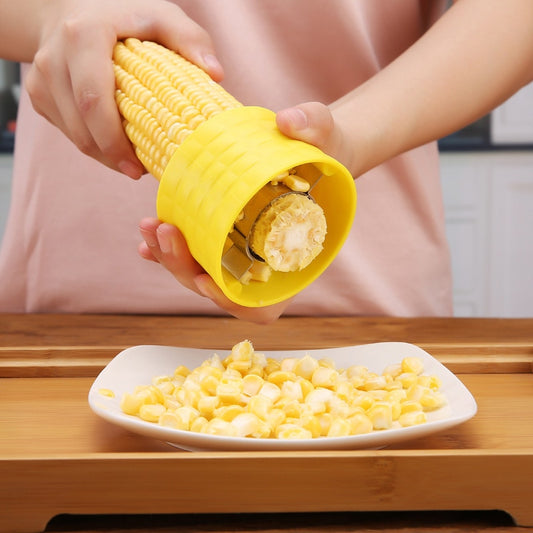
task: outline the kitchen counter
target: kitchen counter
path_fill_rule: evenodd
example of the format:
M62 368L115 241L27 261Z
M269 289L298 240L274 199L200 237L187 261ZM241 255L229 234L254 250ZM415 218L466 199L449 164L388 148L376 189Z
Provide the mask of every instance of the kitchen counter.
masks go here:
M269 326L252 325L229 318L148 316L72 315L7 315L0 315L0 533L41 532L52 518L47 531L152 531L369 531L375 528L390 532L401 531L523 531L533 524L533 319L496 319L284 318ZM441 361L469 388L479 405L476 417L457 427L426 437L378 450L282 452L186 452L111 425L95 415L88 406L87 393L96 375L123 348L144 343L225 350L247 337L258 350L322 348L386 341L402 341L417 344Z

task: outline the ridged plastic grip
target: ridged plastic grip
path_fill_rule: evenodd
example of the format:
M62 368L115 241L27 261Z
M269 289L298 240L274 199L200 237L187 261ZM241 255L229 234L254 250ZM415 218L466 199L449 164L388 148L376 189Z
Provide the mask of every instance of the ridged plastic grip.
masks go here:
M351 228L356 208L356 191L353 178L344 166L312 145L285 137L277 128L274 113L266 108L245 106L224 111L197 127L176 150L162 176L157 196L157 212L160 220L176 225L184 235L192 255L210 275L228 298L238 304L250 307L266 306L288 299L302 290L324 272L340 250ZM268 182L283 172L298 165L300 174L314 182L317 177L322 176L312 190L312 196L324 210L328 228L323 250L315 260L302 271L286 273L274 272L268 282L253 281L246 285L242 284L222 266L222 255L225 242L236 218L251 198Z

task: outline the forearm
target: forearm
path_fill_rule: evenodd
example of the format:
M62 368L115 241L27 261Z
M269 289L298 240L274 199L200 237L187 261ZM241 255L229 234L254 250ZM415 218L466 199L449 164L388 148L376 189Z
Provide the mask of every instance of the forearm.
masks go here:
M38 47L44 20L52 5L58 2L50 0L45 1L39 0L0 0L0 40L0 57L17 62L31 62Z
M399 153L442 137L463 127L487 113L533 79L533 2L529 0L459 0L419 41L381 72L331 106L336 121L344 133L345 153L350 150L353 154L347 162L352 173L357 176Z

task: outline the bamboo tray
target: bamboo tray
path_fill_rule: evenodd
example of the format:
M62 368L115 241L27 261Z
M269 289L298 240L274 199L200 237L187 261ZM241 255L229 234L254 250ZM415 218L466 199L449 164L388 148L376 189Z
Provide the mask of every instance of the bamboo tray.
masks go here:
M0 533L43 531L49 519L59 514L220 513L434 510L505 510L519 526L533 526L533 320L429 319L286 318L271 326L255 326L223 318L20 315L1 315L0 320L0 498ZM416 343L440 360L462 380L476 398L479 412L473 419L446 432L381 450L318 452L182 452L166 444L129 433L98 418L87 405L87 393L96 375L118 352L128 346L146 343L214 348L227 346L248 337L261 349L318 348L390 340Z

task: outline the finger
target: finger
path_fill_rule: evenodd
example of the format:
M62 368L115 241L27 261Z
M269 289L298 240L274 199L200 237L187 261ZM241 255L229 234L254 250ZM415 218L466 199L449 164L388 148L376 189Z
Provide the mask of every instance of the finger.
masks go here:
M179 53L203 69L216 81L221 81L223 77L223 69L215 54L213 43L208 33L199 25L187 16L185 12L176 5L169 2L160 2L152 6L149 13L133 13L128 17L120 17L120 22L116 29L118 38L135 37L142 39L154 40L163 45Z
M26 86L34 107L36 111L64 132L66 136L70 138L79 149L90 155L95 152L96 147L89 132L77 110L71 89L70 78L63 57L54 53L55 47L47 46L37 52L26 80Z
M193 281L196 276L206 272L193 257L190 252L183 234L174 226L163 223L157 228L156 232L161 252L161 256L158 258L160 263L183 285L191 290L198 293L198 289Z
M279 111L276 116L276 123L281 132L290 137L296 139L312 144L322 149L326 149L331 141L331 137L334 129L334 123L332 115L327 106L317 102L310 102Z
M144 241L139 244L138 248L138 252L140 256L144 259L154 262L158 263L159 262L152 252L148 246L145 241Z
M139 254L146 259L158 262L162 254L157 235L157 229L161 224L160 220L150 217L142 219L139 225L139 230L144 241L139 247Z
M193 278L198 275L205 272L203 268L197 263L190 253L185 239L179 230L170 224L162 223L158 220L153 218L146 218L141 221L139 227L141 234L144 239L144 245L139 246L139 252L143 258L158 262L172 274L180 283L194 292L199 293L198 289L194 283Z
M25 87L31 101L33 108L38 114L42 116L65 133L65 127L58 108L52 95L48 88L48 84L44 82L43 77L37 68L35 62L29 68L25 81Z
M140 178L145 170L135 155L133 148L124 131L121 118L114 98L115 80L112 64L110 59L115 41L110 32L93 26L92 21L70 21L64 25L66 40L69 44L67 51L67 60L75 103L77 112L86 126L89 137L97 148L97 153L90 154L111 167L135 179Z

